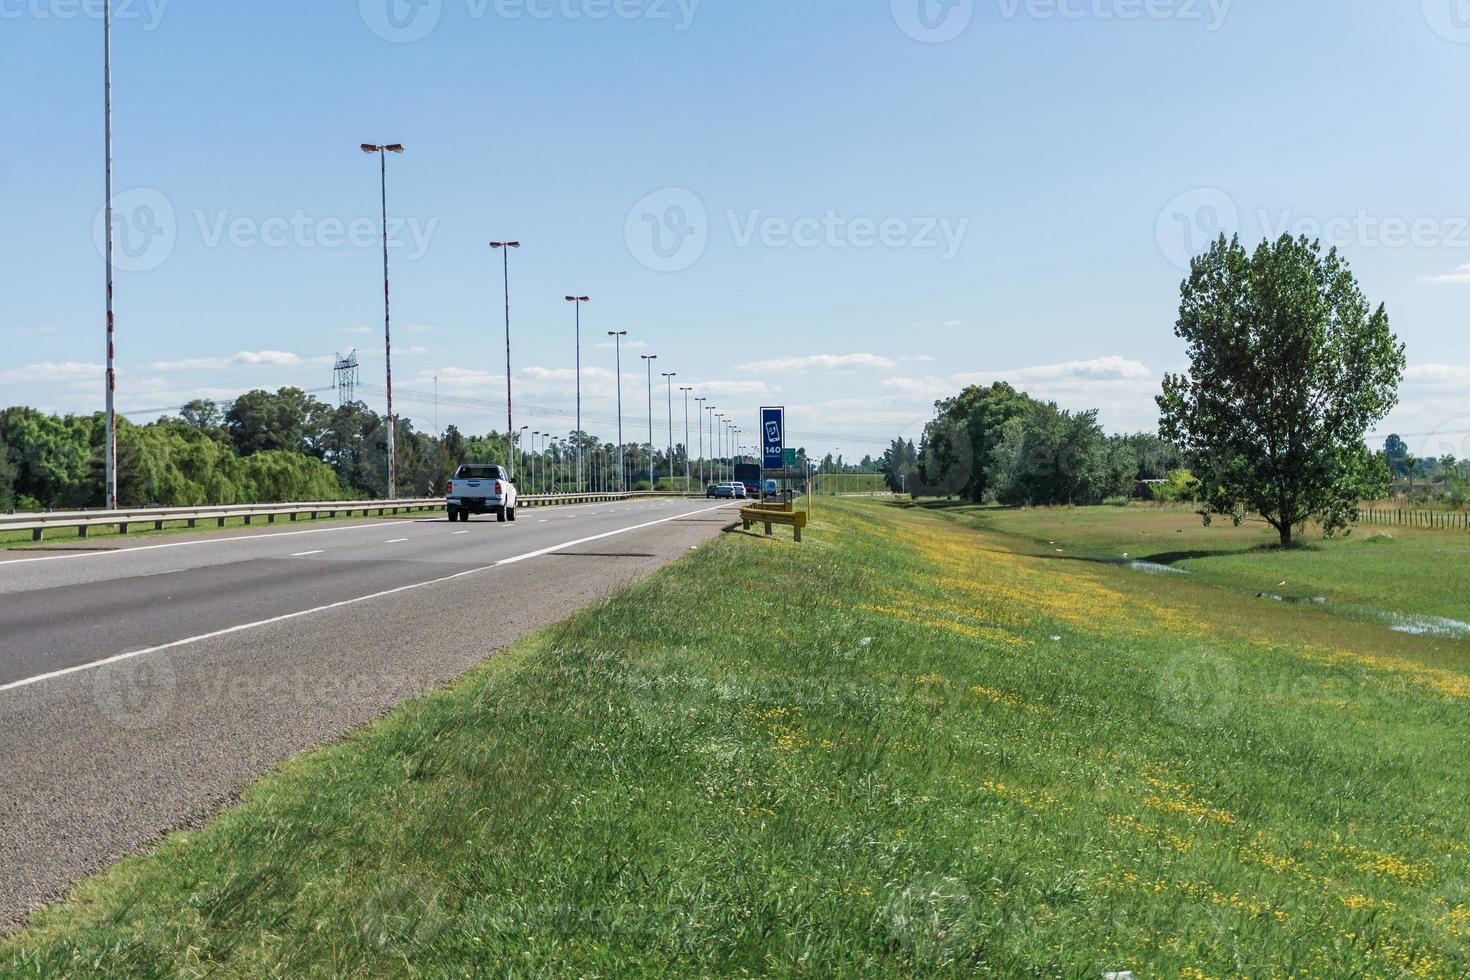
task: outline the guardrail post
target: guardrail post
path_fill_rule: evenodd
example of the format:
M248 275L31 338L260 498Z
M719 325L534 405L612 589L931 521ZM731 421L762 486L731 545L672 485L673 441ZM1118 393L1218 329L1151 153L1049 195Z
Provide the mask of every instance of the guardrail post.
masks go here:
M128 522L119 522L117 526L119 534L124 535L128 533Z
M164 528L164 520L158 520L154 522L155 524L154 531L162 531Z
M78 536L81 538L86 538L88 535L88 525L80 525L78 528Z
M251 526L253 522L253 515L246 514L243 518L243 522L245 526Z
M197 522L195 518L190 518L187 522L187 526L189 529L193 529L197 527Z
M268 519L268 523L273 525L276 521L276 515L273 513L267 515Z
M297 522L299 516L299 512L293 511L290 515L290 519L292 523Z
M32 530L33 538L33 542L40 542L42 539L42 528L36 528Z

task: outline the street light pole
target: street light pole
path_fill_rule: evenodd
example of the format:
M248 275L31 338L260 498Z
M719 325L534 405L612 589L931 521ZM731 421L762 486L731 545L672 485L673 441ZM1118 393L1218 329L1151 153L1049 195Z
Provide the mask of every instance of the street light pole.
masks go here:
M580 309L582 304L591 301L589 296L566 296L566 301L574 303L576 307L576 424L576 474L577 488L581 491L584 475L583 452L582 445L583 441L581 408L581 392L580 385L581 377L580 356L581 352L580 333Z
M692 478L691 461L689 454L690 445L689 418L689 397L693 387L681 386L680 390L684 393L685 452L686 464L686 493L689 492Z
M697 409L699 424L699 446L700 466L701 486L707 485L705 473L703 453L704 449L704 422L705 412L704 403L709 399L706 397L696 397Z
M536 458L538 447L538 441L541 434L539 430L533 430L532 435L530 470L531 482L531 491L533 495L537 492L536 475Z
M716 445L716 466L717 480L723 478L723 462L724 434L725 416L721 413L716 413L715 417L719 422L719 436Z
M106 349L105 390L106 430L104 497L106 510L117 509L115 381L115 350L113 194L112 153L112 97L110 0L104 0L103 11L104 57L104 132L105 154L105 239L106 313L105 333Z
M672 448L672 379L676 377L678 373L670 373L666 372L662 374L666 381L666 388L668 415L668 436L666 452L666 461L668 465L671 485L675 478Z
M524 439L525 435L529 430L529 426L523 425L512 438L511 455L515 457L516 467L512 474L512 483L516 478L516 473L525 468L525 460ZM521 447L519 454L516 453L516 443Z
M623 427L623 417L620 350L621 338L627 336L628 331L609 331L607 335L615 337L616 361L617 406L618 456L618 485L614 492L622 492L626 478Z
M521 245L520 241L490 242L491 249L502 251L503 265L505 317L505 332L507 367L507 439L512 438L515 431L513 424L512 378L509 287L508 270L508 258L510 249L519 249ZM507 459L507 468L513 466L513 459ZM508 451L508 457L514 454Z
M389 283L389 233L386 202L386 152L401 154L406 148L401 144L391 144L381 145L364 143L359 148L365 153L377 153L380 158L380 177L383 237L383 258L385 325L385 355L388 435L388 500L397 499L396 422L393 409L391 354L391 309Z
M648 444L650 475L650 489L654 489L655 481L654 450L652 420L652 371L653 361L658 360L658 355L640 355L647 367L648 392Z

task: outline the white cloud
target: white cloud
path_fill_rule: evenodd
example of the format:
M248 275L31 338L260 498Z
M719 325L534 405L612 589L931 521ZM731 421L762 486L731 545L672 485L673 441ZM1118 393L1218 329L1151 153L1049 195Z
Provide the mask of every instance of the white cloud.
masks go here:
M39 335L48 335L57 333L60 329L54 325L46 324L38 325L21 325L15 328L17 333Z
M1470 385L1470 366L1436 364L1412 365L1405 370L1404 381L1411 384L1465 386Z
M893 359L868 353L822 354L798 357L787 357L738 365L737 370L758 373L802 373L815 370L829 371L862 368L893 370L898 366Z
M346 327L337 329L337 333L356 335L369 335L375 332L373 328L361 326L355 327Z
M100 385L106 366L82 362L42 362L28 365L0 373L0 383L22 384L27 383L69 383L84 380L97 380Z
M943 323L944 328L957 328L965 325L964 321L960 320L948 320Z
M330 366L335 364L335 356L304 357L288 352L267 350L263 351L243 351L227 357L205 358L194 358L177 361L156 362L148 366L151 371L194 371L219 370L234 367L259 367L288 368L312 366Z
M963 384L982 384L994 381L1004 381L1014 384L1042 381L1132 381L1154 378L1154 372L1139 361L1126 359L1115 355L1084 360L987 373L978 372L955 375L954 380Z
M1465 284L1470 283L1470 263L1461 266L1452 273L1435 275L1422 275L1418 277L1420 282L1447 284Z
M894 377L883 379L880 383L881 387L889 390L922 397L931 400L943 398L957 393L959 386L954 382L943 378L930 376L921 378L909 377Z

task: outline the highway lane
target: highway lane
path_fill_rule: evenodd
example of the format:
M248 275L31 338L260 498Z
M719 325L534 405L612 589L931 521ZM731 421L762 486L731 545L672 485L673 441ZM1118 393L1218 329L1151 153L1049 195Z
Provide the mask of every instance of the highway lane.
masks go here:
M517 524L390 521L290 532L141 541L107 554L6 556L0 570L0 929L60 894L78 877L175 829L198 823L280 759L346 734L396 704L442 685L512 641L647 574L711 537L734 518L733 508L690 499L523 511Z
M349 525L302 531L202 537L91 552L15 557L0 564L0 690L29 678L98 661L118 653L145 648L465 572L555 544L707 507L696 502L659 500L522 511L513 525L483 519L464 524L425 520Z

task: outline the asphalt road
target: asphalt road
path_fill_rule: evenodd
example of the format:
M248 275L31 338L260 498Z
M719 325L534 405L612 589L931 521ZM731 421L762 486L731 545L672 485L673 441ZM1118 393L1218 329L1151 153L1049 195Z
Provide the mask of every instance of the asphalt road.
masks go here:
M284 757L340 737L397 704L442 685L515 640L625 586L715 535L734 518L733 507L695 500L659 500L520 511L515 524L413 520L335 524L299 530L155 538L99 551L36 554L0 551L0 897L0 929L13 926L83 875L176 829L197 824Z

